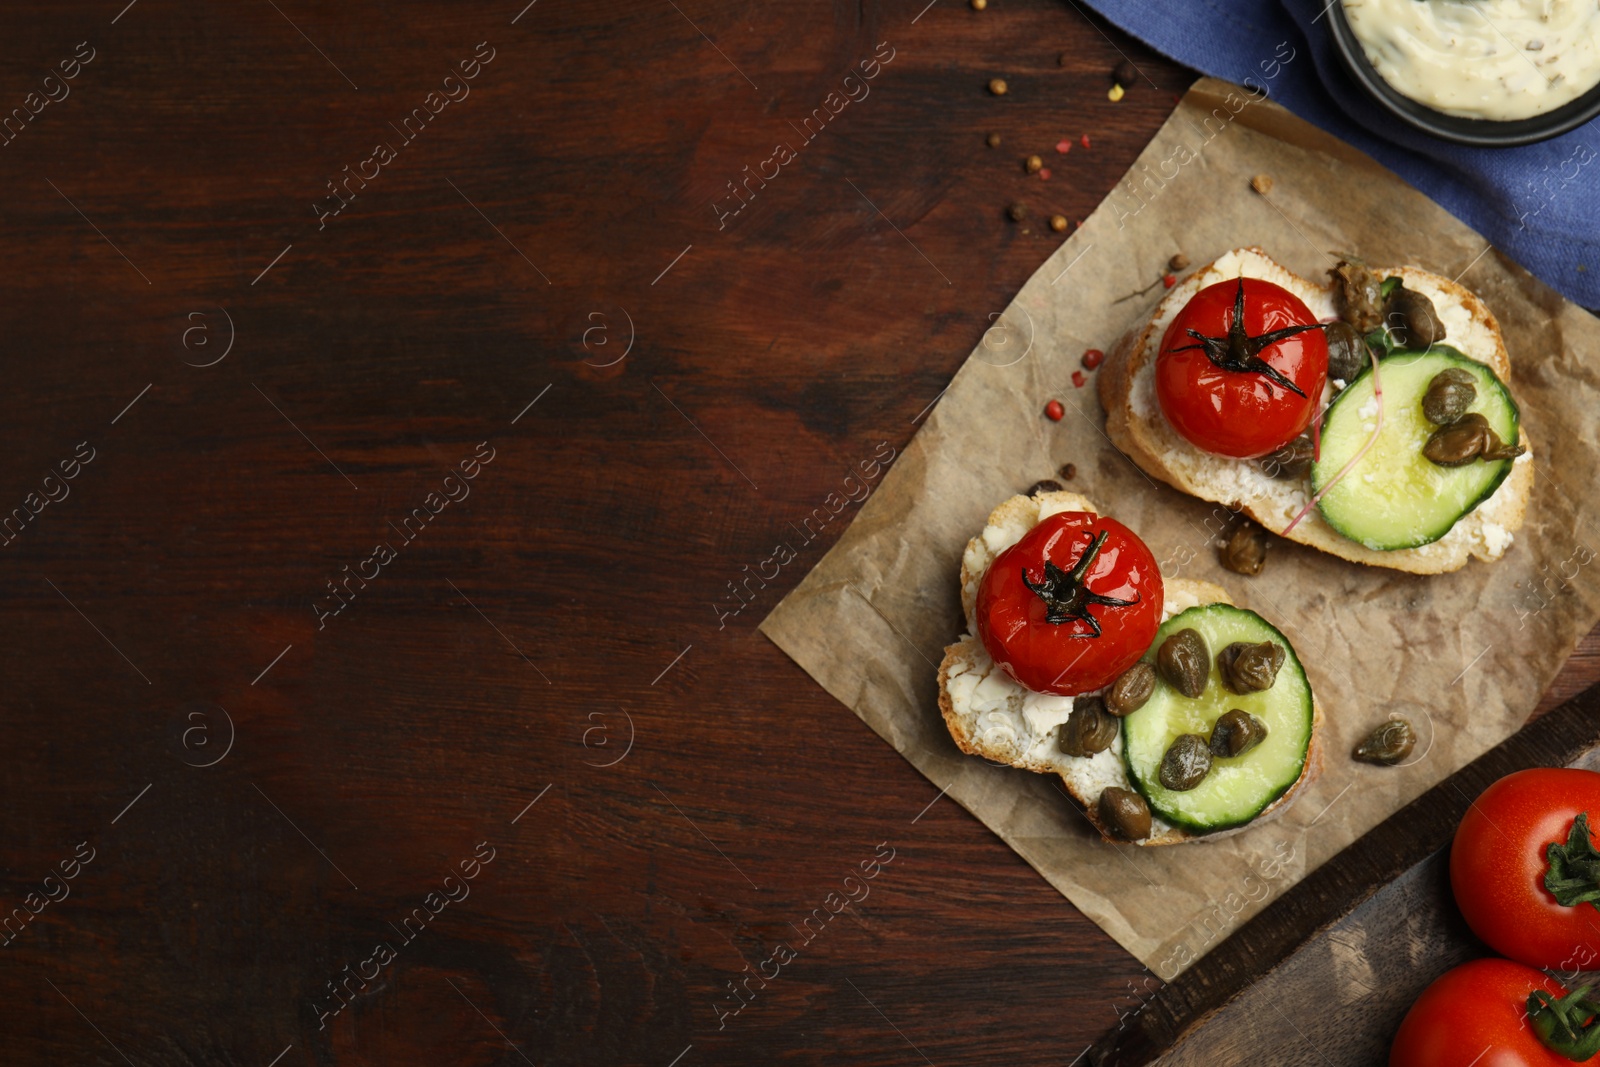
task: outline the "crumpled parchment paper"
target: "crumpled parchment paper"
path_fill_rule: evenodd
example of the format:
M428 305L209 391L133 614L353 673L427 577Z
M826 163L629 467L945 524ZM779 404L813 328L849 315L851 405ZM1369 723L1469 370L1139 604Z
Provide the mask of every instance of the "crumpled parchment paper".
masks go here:
M1191 90L1113 193L1028 282L975 348L925 423L837 544L763 622L762 631L949 796L971 811L1078 907L1163 979L1170 979L1309 872L1404 804L1521 727L1579 638L1600 619L1595 494L1600 485L1600 323L1500 256L1476 233L1359 152L1235 85L1204 79ZM1512 386L1536 452L1536 484L1524 526L1504 559L1440 576L1414 576L1355 564L1276 540L1263 573L1253 579L1228 573L1216 562L1214 507L1148 479L1108 441L1093 381L1077 389L1070 380L1086 348L1106 349L1150 311L1164 290L1118 301L1157 280L1180 250L1197 266L1232 248L1256 243L1303 277L1323 280L1333 252L1352 251L1376 266L1414 264L1461 281L1484 299L1498 318L1513 362ZM1102 843L1053 777L999 767L958 752L937 710L936 664L963 627L957 587L960 554L994 505L1069 462L1078 470L1068 485L1143 535L1168 575L1210 579L1284 630L1300 655L1325 714L1323 771L1285 816L1227 838L1158 849ZM1358 764L1348 754L1360 738L1394 711L1412 718L1421 737L1411 763L1395 769ZM1068 408L1059 424L1040 415L1051 397ZM1273 177L1270 195L1251 191L1257 173Z

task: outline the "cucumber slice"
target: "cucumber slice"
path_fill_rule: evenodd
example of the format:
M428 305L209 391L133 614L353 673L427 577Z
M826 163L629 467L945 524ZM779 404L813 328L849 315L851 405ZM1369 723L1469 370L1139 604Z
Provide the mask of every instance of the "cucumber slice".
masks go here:
M1247 824L1293 785L1304 769L1312 735L1314 710L1310 685L1288 639L1254 612L1224 604L1209 604L1187 609L1163 623L1144 659L1154 664L1158 647L1172 634L1191 627L1204 637L1213 662L1206 689L1199 698L1188 698L1161 680L1148 702L1123 720L1123 754L1129 778L1156 815L1171 824L1198 833L1212 832ZM1209 738L1215 720L1236 707L1262 719L1268 731L1262 743L1237 757L1214 759L1211 771L1196 788L1183 792L1168 790L1159 781L1159 767L1168 748L1177 737L1188 732ZM1269 640L1284 647L1286 655L1272 688L1259 693L1235 694L1224 685L1215 662L1216 653L1237 641L1256 643Z
M1516 443L1521 419L1516 403L1490 368L1445 345L1436 345L1426 352L1399 350L1380 360L1384 423L1380 437L1365 457L1318 502L1322 516L1337 532L1374 550L1408 549L1439 540L1463 516L1492 495L1511 470L1511 460L1479 461L1457 468L1440 467L1423 457L1422 448L1437 427L1423 416L1421 400L1435 374L1450 368L1462 368L1475 376L1477 397L1469 410L1483 415L1504 442ZM1318 492L1371 437L1375 399L1370 367L1334 400L1325 415L1321 439L1321 456L1311 469L1311 491Z

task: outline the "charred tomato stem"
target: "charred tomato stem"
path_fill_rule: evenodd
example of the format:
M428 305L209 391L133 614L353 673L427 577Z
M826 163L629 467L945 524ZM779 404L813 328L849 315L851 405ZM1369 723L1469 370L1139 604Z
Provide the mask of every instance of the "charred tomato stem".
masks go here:
M1128 600L1110 597L1088 590L1086 576L1109 534L1102 529L1092 540L1070 572L1063 571L1047 558L1044 562L1044 578L1037 583L1030 578L1026 566L1022 570L1022 579L1025 585L1045 602L1047 609L1046 621L1054 625L1080 621L1086 624L1092 632L1068 635L1072 637L1092 638L1101 636L1100 624L1088 610L1090 606L1127 607L1138 603L1138 599Z
M1260 357L1260 353L1273 344L1305 332L1323 328L1322 324L1297 325L1254 336L1249 334L1244 324L1245 293L1241 276L1235 298L1232 322L1225 336L1209 337L1192 328L1185 332L1199 343L1170 350L1179 351L1202 350L1215 367L1235 373L1259 373L1275 384L1303 398L1307 395L1288 378Z

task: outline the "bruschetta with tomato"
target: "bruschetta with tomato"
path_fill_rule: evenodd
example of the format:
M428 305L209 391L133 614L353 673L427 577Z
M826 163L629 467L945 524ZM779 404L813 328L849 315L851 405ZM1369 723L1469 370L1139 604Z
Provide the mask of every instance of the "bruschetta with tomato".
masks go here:
M1327 285L1306 281L1253 247L1231 251L1183 278L1109 354L1097 384L1112 442L1146 472L1189 494L1242 512L1275 534L1357 562L1421 574L1456 571L1473 558L1491 562L1506 553L1523 521L1533 479L1532 445L1511 389L1511 363L1494 316L1478 297L1454 281L1413 267L1376 269L1348 257L1333 268Z

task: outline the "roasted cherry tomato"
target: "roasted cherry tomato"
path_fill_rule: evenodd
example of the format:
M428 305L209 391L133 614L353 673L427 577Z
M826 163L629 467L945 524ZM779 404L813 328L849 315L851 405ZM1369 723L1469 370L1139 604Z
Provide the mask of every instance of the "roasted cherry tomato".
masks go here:
M1389 1067L1570 1067L1573 1061L1545 1046L1526 1017L1529 994L1538 989L1556 999L1565 993L1558 983L1537 970L1503 959L1480 959L1463 964L1443 974L1420 995L1405 1017L1391 1047Z
M1539 768L1512 773L1491 785L1468 810L1457 831L1450 857L1451 881L1457 903L1472 930L1496 952L1535 967L1562 970L1600 970L1600 911L1592 901L1600 897L1600 859L1591 842L1588 821L1600 818L1600 773L1580 769ZM1545 886L1553 864L1560 898Z
M976 604L978 635L996 663L1020 684L1035 691L1074 696L1105 687L1145 653L1160 625L1163 607L1163 587L1158 565L1146 545L1122 523L1086 512L1067 512L1048 517L995 559L981 581Z
M1265 455L1294 439L1306 429L1322 397L1328 366L1327 342L1320 324L1299 297L1275 284L1250 277L1210 285L1192 297L1170 324L1162 340L1155 368L1158 401L1164 414L1180 435L1203 450L1241 459Z

